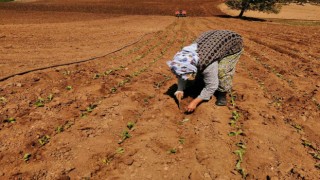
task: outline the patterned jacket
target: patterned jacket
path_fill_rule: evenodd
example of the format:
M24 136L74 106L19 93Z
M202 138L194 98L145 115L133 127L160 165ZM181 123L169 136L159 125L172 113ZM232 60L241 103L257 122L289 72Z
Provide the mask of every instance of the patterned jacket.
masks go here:
M201 72L213 62L215 61L219 61L225 57L231 55L235 54L239 52L243 49L243 42L242 37L238 34L234 32L227 30L212 30L205 32L198 37L194 42L198 44L197 52L199 56L199 60L198 67L199 71Z

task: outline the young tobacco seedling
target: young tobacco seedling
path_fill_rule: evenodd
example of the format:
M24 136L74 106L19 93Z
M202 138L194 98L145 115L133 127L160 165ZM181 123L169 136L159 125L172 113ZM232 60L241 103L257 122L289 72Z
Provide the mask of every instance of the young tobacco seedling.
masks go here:
M316 150L316 149L312 144L312 143L307 140L303 139L302 141L302 145L309 147L312 149Z
M120 142L117 143L119 144L123 143L126 139L127 139L131 137L131 136L127 130L123 131L122 134L121 138L122 138Z
M42 146L48 143L50 138L50 136L49 135L46 135L42 136L42 137L38 139L38 141L40 144Z
M130 130L132 130L134 128L135 124L134 122L128 122L127 124L127 128Z
M59 133L63 132L64 131L64 127L63 126L59 126L56 128L56 132Z
M115 93L117 90L117 88L116 87L112 87L110 90L111 93Z
M68 86L67 85L66 90L72 90L72 86Z
M123 154L125 152L124 148L120 147L116 150L117 155L118 154Z
M98 79L100 76L100 74L98 73L96 74L94 74L93 79Z
M228 136L232 136L243 135L243 131L241 130L237 131L233 131L229 133L228 132Z
M12 117L9 118L4 120L4 122L8 123L12 123L16 122L16 119Z
M240 118L240 115L237 111L233 111L232 114L232 118L229 123L231 127L232 125L232 127L236 126L236 124L239 118Z
M31 154L30 153L26 153L25 155L24 153L23 159L26 163L27 162L30 160Z
M71 71L67 70L63 72L63 75L70 75L71 73Z
M313 157L314 158L318 160L320 160L320 151L316 152L312 152L310 153Z
M35 106L38 107L44 107L45 100L43 98L39 97L37 101L35 102Z
M180 144L184 144L185 142L185 138L182 138L182 137L178 140Z
M54 96L52 95L54 94L49 94L47 98L48 102L52 101Z
M230 102L233 107L237 106L236 105L236 101L235 103L236 98L236 94L235 96L233 92L231 92L230 95Z
M108 165L109 164L110 164L113 159L114 158L107 158L102 160L103 163Z
M90 112L94 111L92 110L94 109L98 106L95 104L90 104L86 109L86 111L90 113Z
M243 155L244 155L246 151L246 148L245 143L244 145L242 142L235 144L239 147L241 148L233 152L240 158L237 161L236 166L236 170L241 174L243 178L246 178L247 174L245 171L246 170L241 167L241 163L243 162Z
M171 149L167 152L170 154L176 154L177 152L178 151L174 148L172 149Z

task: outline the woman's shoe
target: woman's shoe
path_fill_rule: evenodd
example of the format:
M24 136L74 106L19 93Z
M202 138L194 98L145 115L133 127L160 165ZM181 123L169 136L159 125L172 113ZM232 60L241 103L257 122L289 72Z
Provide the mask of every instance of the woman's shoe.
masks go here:
M217 100L215 104L218 106L226 106L227 105L227 101L226 96L227 92L221 92L217 91Z

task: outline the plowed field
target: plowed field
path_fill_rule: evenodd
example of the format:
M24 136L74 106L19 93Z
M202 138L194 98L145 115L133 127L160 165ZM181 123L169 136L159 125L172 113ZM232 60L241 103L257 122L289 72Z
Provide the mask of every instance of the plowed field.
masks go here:
M81 10L70 12L63 7L78 7L71 1L41 1L23 4L9 3L0 4L0 78L26 71L30 72L2 80L0 86L0 179L241 179L245 177L249 179L320 179L320 49L319 26L292 26L265 21L248 21L231 18L196 16L184 18L155 15L125 15L126 10L116 15L102 12L97 13L84 1L79 5ZM199 106L193 114L185 114L179 110L173 96L176 89L176 80L165 63L182 47L191 43L200 33L212 29L227 29L235 31L243 36L245 46L244 53L239 61L233 83L233 92L228 98L228 107L218 107L214 105L215 97ZM210 2L198 1L203 9L194 10L200 14L212 11L219 1L214 2L207 6L203 5ZM166 9L175 9L180 4L177 0L172 5L160 6L153 5L156 12ZM90 59L90 61L34 71L33 69ZM198 93L191 89L183 100L184 107ZM54 6L56 11L47 11L49 6Z

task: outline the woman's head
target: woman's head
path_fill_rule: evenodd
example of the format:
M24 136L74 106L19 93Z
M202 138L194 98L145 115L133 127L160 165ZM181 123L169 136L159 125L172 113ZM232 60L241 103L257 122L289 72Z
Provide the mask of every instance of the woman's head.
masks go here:
M168 61L167 64L170 68L173 73L179 77L180 77L185 80L190 79L188 78L194 77L197 72L197 66L199 58L196 52L197 48L197 44L192 44L192 45L184 47L182 50L175 55L172 61Z

